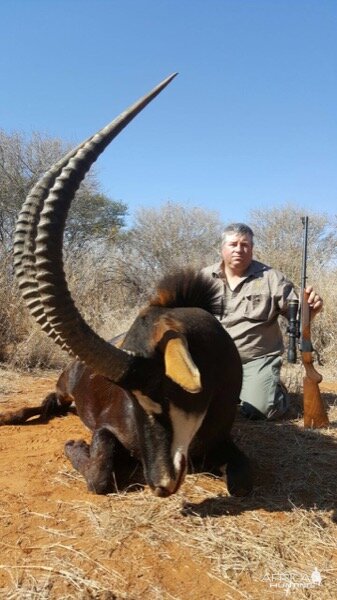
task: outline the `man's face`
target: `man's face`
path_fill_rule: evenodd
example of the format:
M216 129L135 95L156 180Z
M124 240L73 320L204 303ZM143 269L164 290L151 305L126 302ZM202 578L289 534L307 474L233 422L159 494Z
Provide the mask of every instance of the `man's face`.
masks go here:
M226 235L226 240L222 246L222 255L225 265L230 268L235 270L241 274L245 272L249 266L252 260L253 245L251 237L248 235L242 235L234 233L230 233Z

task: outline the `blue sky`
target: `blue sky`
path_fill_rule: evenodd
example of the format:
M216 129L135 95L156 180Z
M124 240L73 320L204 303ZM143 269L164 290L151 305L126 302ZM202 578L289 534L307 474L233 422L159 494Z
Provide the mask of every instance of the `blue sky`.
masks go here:
M278 207L290 202L302 208L335 215L337 209L337 0L2 0L0 8L1 27L0 48L0 126L6 131L40 132L76 143L93 133L169 74L178 70L179 76L117 138L98 161L97 168L103 191L111 197L127 203L131 219L138 206L158 206L167 200L217 211L224 221L247 220L250 209Z

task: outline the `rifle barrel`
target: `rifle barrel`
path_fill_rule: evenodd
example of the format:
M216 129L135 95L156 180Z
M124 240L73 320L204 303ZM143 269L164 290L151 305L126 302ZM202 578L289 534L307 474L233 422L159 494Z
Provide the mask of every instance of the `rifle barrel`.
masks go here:
M302 256L301 279L301 291L303 294L303 290L306 288L307 272L307 253L308 231L308 223L309 219L308 216L306 216L301 218L304 230L303 233L303 245Z

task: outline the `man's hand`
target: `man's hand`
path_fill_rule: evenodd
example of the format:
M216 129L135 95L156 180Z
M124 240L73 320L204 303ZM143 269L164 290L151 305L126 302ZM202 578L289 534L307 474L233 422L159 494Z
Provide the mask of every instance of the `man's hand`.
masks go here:
M312 286L308 286L305 290L308 295L308 303L310 307L311 311L311 314L312 318L318 314L321 310L323 306L323 301L319 294L314 290Z

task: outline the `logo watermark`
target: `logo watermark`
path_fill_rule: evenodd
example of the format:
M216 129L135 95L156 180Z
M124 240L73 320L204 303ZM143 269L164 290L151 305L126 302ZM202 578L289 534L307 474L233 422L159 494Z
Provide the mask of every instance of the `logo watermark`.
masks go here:
M322 576L316 566L310 575L297 572L288 572L267 574L263 576L262 581L268 583L271 588L284 589L288 595L292 591L298 589L312 589L322 584Z

